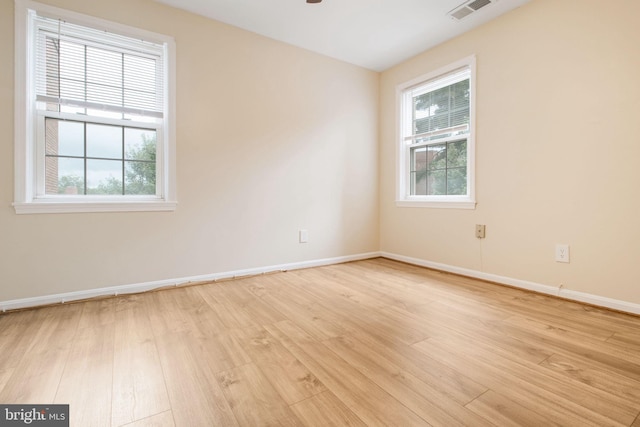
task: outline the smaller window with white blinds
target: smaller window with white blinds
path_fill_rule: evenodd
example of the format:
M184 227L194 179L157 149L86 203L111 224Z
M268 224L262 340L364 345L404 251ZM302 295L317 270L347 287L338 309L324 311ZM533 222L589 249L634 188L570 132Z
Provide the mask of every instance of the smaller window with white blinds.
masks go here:
M474 183L474 89L475 57L470 57L456 63L415 79L398 87L399 111L398 176L397 205L404 206L475 208Z
M16 0L16 63L26 71L16 77L16 114L25 127L16 133L16 212L21 213L96 211L169 210L175 209L175 159L172 98L174 90L174 41L169 37L106 21L26 0Z

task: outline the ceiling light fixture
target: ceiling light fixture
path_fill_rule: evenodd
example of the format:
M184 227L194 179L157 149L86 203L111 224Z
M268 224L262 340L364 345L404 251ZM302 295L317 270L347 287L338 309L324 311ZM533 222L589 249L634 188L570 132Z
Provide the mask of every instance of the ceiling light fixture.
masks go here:
M316 3L320 3L322 0L306 0L307 3L312 4Z

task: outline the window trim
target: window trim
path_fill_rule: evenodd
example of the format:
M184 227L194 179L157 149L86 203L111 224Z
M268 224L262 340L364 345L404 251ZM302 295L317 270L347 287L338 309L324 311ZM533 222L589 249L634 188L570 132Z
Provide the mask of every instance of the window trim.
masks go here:
M14 208L17 214L94 212L174 211L177 206L176 194L175 99L175 81L176 63L175 42L172 37L128 26L35 2L31 0L15 0L15 51L14 142ZM29 15L35 11L89 27L102 28L122 35L149 40L163 45L165 57L165 78L164 117L161 127L162 141L158 141L157 171L163 178L159 196L71 196L37 197L38 149L37 145L38 119L35 103L34 65L35 57L32 22Z
M476 205L475 190L475 122L476 56L472 55L442 67L396 86L396 202L396 207L454 208L459 209L475 209ZM406 105L404 98L406 91L417 86L424 85L430 82L462 68L470 68L469 85L470 96L469 103L470 114L469 123L469 133L467 137L467 161L468 195L441 195L435 196L411 195L409 174L410 166L410 158L404 137L403 126L405 125Z

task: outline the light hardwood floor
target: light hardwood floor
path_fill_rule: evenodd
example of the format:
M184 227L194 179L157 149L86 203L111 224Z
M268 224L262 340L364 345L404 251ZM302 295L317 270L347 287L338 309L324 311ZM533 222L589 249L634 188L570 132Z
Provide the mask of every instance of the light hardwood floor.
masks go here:
M526 425L531 426L640 426L640 318L386 260L378 259L281 273L12 313L0 316L0 403L70 403L72 426L305 426L421 425L450 426Z

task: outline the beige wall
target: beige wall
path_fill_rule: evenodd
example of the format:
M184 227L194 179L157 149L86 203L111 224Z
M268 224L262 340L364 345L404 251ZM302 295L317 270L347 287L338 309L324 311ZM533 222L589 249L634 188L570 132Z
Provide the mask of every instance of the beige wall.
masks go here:
M16 215L11 205L13 198L13 0L0 0L0 127L3 131L0 147L0 301L98 288L207 274L378 251L377 130L379 74L252 34L220 23L183 12L146 0L119 0L99 2L79 0L51 0L46 3L106 19L174 36L177 46L177 160L178 210L172 213L140 213ZM298 228L309 229L310 243L298 244Z
M640 2L633 0L606 2L599 0L536 0L492 22L388 70L381 75L380 184L381 249L388 252L522 280L554 286L640 304L640 119L640 27L636 19L640 16ZM472 54L477 55L477 208L473 211L408 208L395 208L395 85ZM554 263L555 243L571 244L571 264ZM472 234L476 223L487 225L487 239L479 241Z
M636 117L640 107L640 28L634 20L640 13L637 0L615 0L615 7L600 0L536 0L494 21L380 74L333 60L146 0L91 2L79 0L46 0L57 6L174 36L177 43L177 151L179 208L175 213L16 215L11 206L13 198L13 0L0 0L0 128L5 130L0 147L0 301L363 253L377 250L494 274L640 304L640 234L638 186L640 182L640 121ZM477 208L471 211L405 208L395 207L395 85L472 54L477 55ZM571 264L557 264L553 259L555 242L571 244ZM475 223L487 224L487 238L479 242L472 234ZM312 241L305 245L297 244L297 229L308 228Z

